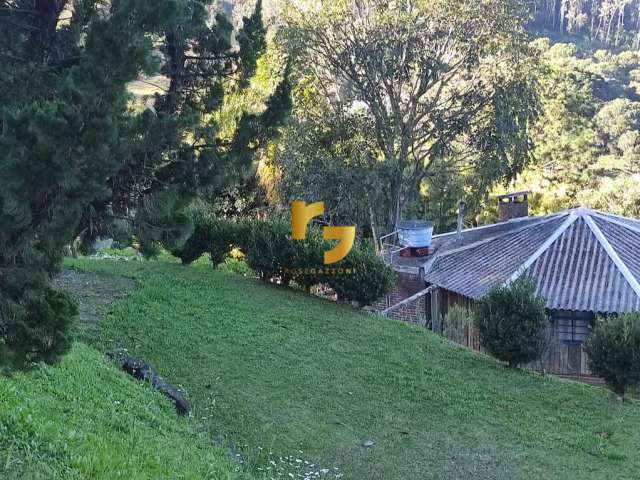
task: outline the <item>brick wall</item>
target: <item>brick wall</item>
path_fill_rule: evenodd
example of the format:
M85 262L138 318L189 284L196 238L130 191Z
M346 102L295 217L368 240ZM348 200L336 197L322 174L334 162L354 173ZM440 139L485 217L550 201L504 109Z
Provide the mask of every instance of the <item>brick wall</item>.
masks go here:
M394 286L389 295L372 305L376 310L383 310L400 302L425 289L425 282L417 275L397 272ZM388 316L396 319L413 323L425 324L427 312L426 298L424 296L406 304L391 312Z
M422 325L426 325L427 319L425 297L423 296L409 303L403 305L389 313L388 317L403 321Z

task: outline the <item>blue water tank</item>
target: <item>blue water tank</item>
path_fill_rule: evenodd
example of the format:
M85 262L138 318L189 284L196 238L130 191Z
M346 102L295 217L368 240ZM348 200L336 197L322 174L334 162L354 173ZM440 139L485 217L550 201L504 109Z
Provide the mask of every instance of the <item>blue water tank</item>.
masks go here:
M399 222L397 227L400 246L415 248L422 248L430 246L433 232L433 222L420 220L412 220Z

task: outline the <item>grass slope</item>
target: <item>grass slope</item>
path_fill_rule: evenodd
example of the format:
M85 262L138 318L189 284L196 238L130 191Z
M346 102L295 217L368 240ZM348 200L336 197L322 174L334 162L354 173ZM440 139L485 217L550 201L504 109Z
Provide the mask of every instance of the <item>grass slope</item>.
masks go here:
M235 467L227 451L213 445L202 435L194 432L188 420L178 418L172 405L158 393L120 373L94 349L78 343L56 367L41 366L30 372L16 374L10 378L0 378L0 479L53 480L124 479L229 479L241 477L233 473Z
M151 362L170 380L183 386L194 404L197 419L213 436L220 433L240 447L257 473L266 471L269 450L275 457L291 455L327 468L337 467L346 479L522 479L535 478L562 479L636 478L640 469L640 406L634 402L619 403L607 390L508 368L480 354L456 346L420 328L357 312L353 309L203 266L187 267L165 262L113 262L76 260L76 268L126 275L137 280L139 289L120 302L104 322L101 336L95 343L103 349L124 345ZM361 446L367 439L376 443L369 449Z

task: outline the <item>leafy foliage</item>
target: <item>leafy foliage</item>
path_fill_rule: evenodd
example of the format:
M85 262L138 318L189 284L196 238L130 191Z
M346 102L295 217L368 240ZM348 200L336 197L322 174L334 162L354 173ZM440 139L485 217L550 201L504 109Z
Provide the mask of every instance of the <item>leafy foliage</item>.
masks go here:
M370 134L372 126L369 118L358 112L353 113L335 112L326 105L319 105L320 101L315 94L305 98L308 93L303 92L304 87L299 87L295 92L297 107L295 116L283 135L282 142L284 148L276 150L272 165L278 173L275 186L279 196L275 201L288 206L292 200L326 201L325 219L333 224L358 225L361 234L376 236L375 220L390 193L388 181L391 172L387 165L376 157L376 146Z
M100 234L109 234L114 220L130 218L133 234L143 244L148 241L153 244L143 249L151 253L158 251L157 237L168 236L173 240L165 246L174 249L181 236L188 236L190 226L182 221L190 201L199 196L214 198L231 185L244 180L256 152L265 148L270 140L278 134L278 128L290 109L290 85L285 61L270 54L271 76L267 86L256 89L253 84L263 57L267 56L266 30L262 18L262 4L258 1L252 14L243 20L239 29L235 30L229 19L219 12L213 16L210 1L196 2L180 0L178 14L164 26L160 52L162 59L161 78L165 78L169 86L157 90L152 101L153 109L147 108L136 119L131 136L131 146L124 165L109 182L112 193L106 201L94 204L84 212L83 224L93 226L83 231L83 240L88 243ZM164 215L157 216L159 200L165 200ZM171 231L167 235L159 231L165 227ZM182 235L175 227L183 227ZM145 197L154 197L152 204ZM243 103L242 98L252 99ZM148 234L145 229L156 231Z
M181 259L182 263L186 265L190 264L199 258L205 253L209 254L212 263L214 267L223 262L226 256L230 251L235 242L237 230L233 221L224 219L220 220L200 212L196 212L193 219L194 227L193 233L184 243L181 248L173 250L173 254Z
M574 44L554 43L547 39L538 39L532 44L539 52L544 67L540 79L541 116L531 133L535 147L533 152L535 160L509 188L516 190L531 190L535 193L530 197L532 214L541 214L582 205L623 215L638 216L640 200L637 178L640 171L640 145L638 115L640 111L640 86L635 79L640 69L640 54L632 51L611 52L600 50L593 52L578 49ZM502 187L495 192L504 193Z
M343 268L352 272L352 274L338 275L327 278L327 282L337 294L339 298L356 301L361 305L367 305L383 297L391 290L395 277L393 271L380 260L370 248L353 248L347 257L336 265L335 268Z
M127 134L132 120L127 111L126 83L153 68L151 34L161 29L162 18L172 17L175 2L125 1L113 3L107 16L90 7L92 2L79 2L69 24L55 27L67 1L41 1L35 2L0 2L0 21L3 33L0 37L0 83L4 84L0 92L0 177L4 180L0 195L0 238L0 364L19 364L40 359L51 360L69 346L66 329L73 312L70 300L60 293L53 292L47 283L55 271L63 246L74 238L83 209L91 202L106 197L106 180L119 168L126 153L124 138Z
M338 165L348 172L347 181L336 193L336 197L349 187L363 165L370 180L361 187L354 187L351 196L373 205L369 224L382 223L382 229L392 230L409 204L415 200L425 179L440 172L451 178L466 172L469 188L483 193L496 180L514 177L528 160L530 148L527 132L536 116L535 78L523 34L523 10L519 1L466 2L461 0L425 2L366 0L355 6L348 2L327 3L320 7L289 9L283 37L289 51L300 60L295 74L300 80L302 98L317 95L316 102L300 102L299 122L292 133L294 141L284 166L307 167L309 175L297 175L291 182L301 179L313 191L313 179L318 176L320 162L303 158L304 152L319 151L319 157L331 159L327 174L332 175ZM371 184L383 188L379 201L374 190L364 198L357 195ZM358 144L341 132L359 123ZM340 174L322 183L342 184L343 178ZM354 148L361 148L352 165L347 162ZM335 117L326 121L326 114Z
M511 367L537 360L542 355L545 344L548 322L545 311L545 302L543 298L536 296L534 284L527 277L522 277L508 286L499 286L490 291L482 301L474 315L474 321L479 333L481 343L493 356L508 363Z
M173 0L104 2L97 0L0 0L0 150L0 176L3 180L0 205L0 364L19 363L42 359L51 360L68 347L66 328L73 310L69 302L48 287L64 246L79 237L86 247L99 235L117 236L119 240L135 236L145 254L156 255L160 247L175 248L190 234L191 225L185 212L191 200L205 187L215 190L249 165L253 155L273 137L289 107L289 82L278 75L260 110L240 111L229 135L221 137L214 112L222 107L226 84L245 92L265 48L260 2L238 32L240 49L234 47L234 27L224 15L211 16L210 1ZM157 73L158 69L169 86L156 95L151 105L136 110L127 89L130 83Z
M635 312L598 320L585 345L585 350L589 357L589 368L596 375L604 379L615 392L623 396L629 386L637 385L640 381L640 314Z
M221 264L234 246L244 254L246 263L265 282L275 281L287 286L293 281L307 290L318 284L325 284L331 287L342 300L356 301L363 306L382 297L391 289L394 273L369 249L361 245L356 245L345 259L336 264L325 266L323 262L324 252L331 248L331 244L323 239L321 231L316 228L310 228L304 241L290 239L290 224L280 221L270 221L250 219L227 219L201 215L196 217L194 234L186 241L183 248L174 252L186 265L208 252L214 266Z

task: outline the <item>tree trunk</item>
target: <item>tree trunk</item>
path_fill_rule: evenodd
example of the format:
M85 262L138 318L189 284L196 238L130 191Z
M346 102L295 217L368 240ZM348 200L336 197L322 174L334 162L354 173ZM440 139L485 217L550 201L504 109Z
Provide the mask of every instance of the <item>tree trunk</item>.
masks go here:
M161 112L172 114L176 113L179 109L180 103L184 90L184 82L186 66L185 65L185 47L181 32L177 30L166 34L166 49L168 60L168 73L170 80L169 90L162 103L158 108Z
M390 195L390 203L388 209L387 217L385 220L386 233L390 233L396 230L398 222L400 221L400 204L402 192L402 183L398 179L391 182Z
M48 61L49 51L55 37L56 31L60 16L66 5L68 0L36 0L34 7L36 13L33 17L33 25L34 29L31 34L30 47L34 60L41 62Z
M372 206L369 202L368 208L370 223L374 246L377 255L382 247L379 243L379 236L378 231L376 225L376 220L374 211Z

